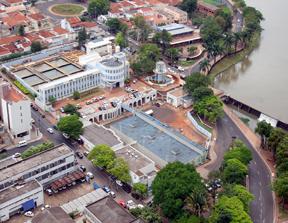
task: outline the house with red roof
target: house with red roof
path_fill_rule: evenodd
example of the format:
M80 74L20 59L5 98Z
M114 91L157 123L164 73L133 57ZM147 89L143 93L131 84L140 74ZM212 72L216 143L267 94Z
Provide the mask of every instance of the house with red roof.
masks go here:
M29 18L31 26L30 29L30 31L37 31L41 29L45 29L50 27L49 19L43 15L39 13L35 13L27 15L28 19Z

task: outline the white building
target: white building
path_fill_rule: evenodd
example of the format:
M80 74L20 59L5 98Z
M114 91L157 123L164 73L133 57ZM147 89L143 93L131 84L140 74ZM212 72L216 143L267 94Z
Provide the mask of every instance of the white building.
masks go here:
M15 139L21 139L30 140L30 132L32 127L31 124L31 112L30 101L26 98L18 91L8 84L3 83L0 87L1 87L2 96L1 100L1 104L2 112L1 110L2 118L5 127L8 131L11 136Z
M25 159L18 158L17 162L7 166L0 165L0 191L13 185L20 181L25 182L35 179L41 183L44 187L51 182L61 177L66 174L76 170L76 165L74 153L68 146L64 144L60 144L51 149L47 150L43 152Z
M86 45L85 43L86 53L89 54L94 53L96 52L100 54L100 56L107 55L109 54L110 56L112 53L112 39L113 41L114 37L106 37L104 38L98 38L92 41L89 41Z
M35 180L33 180L24 184L18 185L13 186L5 189L5 190L0 191L0 222L3 222L9 220L9 219L12 215L25 212L36 207L44 204L44 199L43 188L41 184Z
M167 99L166 97L167 103L168 103L174 106L174 107L178 107L183 106L181 107L187 108L191 106L192 104L192 99L188 94L183 88L184 87L180 87L172 90L167 93Z

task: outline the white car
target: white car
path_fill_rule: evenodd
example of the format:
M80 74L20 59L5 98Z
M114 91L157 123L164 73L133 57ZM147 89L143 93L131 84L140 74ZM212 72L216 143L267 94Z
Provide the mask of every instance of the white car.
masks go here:
M33 217L34 215L34 213L30 211L28 211L23 214L28 217Z
M51 128L48 128L47 131L51 134L55 133L53 132L55 131Z
M109 193L112 198L116 198L116 196L115 192L111 191Z
M140 204L138 204L137 207L138 208L142 209L143 207L144 209L144 205Z
M17 158L21 157L21 153L16 153L11 157L16 158Z
M128 200L126 203L126 205L129 210L132 209L137 208L137 207L133 200Z
M86 175L91 179L95 178L94 177L93 173L89 172L87 172Z

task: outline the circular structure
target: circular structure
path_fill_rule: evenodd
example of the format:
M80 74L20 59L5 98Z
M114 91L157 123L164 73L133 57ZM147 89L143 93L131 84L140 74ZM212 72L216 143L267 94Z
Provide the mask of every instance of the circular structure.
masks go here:
M81 5L77 4L67 3L65 4L58 4L52 5L49 9L50 12L56 15L61 16L78 16L82 14L86 9L86 8Z

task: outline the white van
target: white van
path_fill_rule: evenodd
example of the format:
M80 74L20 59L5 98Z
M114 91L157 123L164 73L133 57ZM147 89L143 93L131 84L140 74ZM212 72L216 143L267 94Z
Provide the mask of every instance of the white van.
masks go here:
M27 145L27 141L26 140L22 140L21 142L20 140L17 146L18 147L22 147Z

